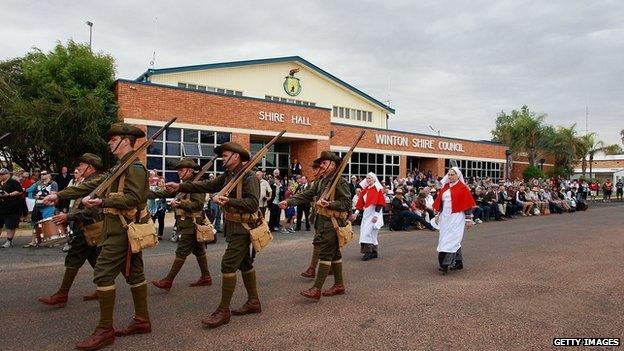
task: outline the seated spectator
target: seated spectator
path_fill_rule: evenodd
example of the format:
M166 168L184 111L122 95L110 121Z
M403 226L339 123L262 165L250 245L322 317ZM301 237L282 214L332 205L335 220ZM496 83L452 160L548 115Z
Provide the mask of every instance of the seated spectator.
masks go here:
M518 193L517 191L516 196L516 201L520 207L521 205L522 207L522 215L525 216L531 216L532 212L531 211L534 205L534 204L527 195L524 184L519 187Z
M417 222L421 224L430 230L435 231L431 224L425 221L423 217L419 216L410 210L410 206L405 201L403 197L403 190L400 188L396 190L395 195L391 203L393 215L390 226L390 230L407 230L409 227Z
M496 221L503 221L507 220L502 216L502 214L499 209L498 202L498 197L496 192L497 191L493 190L499 186L495 184L489 187L488 187L486 192L483 198L484 203L489 207L490 211L490 215L494 216Z
M477 186L474 190L473 194L473 198L478 206L474 209L473 213L476 223L481 223L485 221L489 221L491 211L489 205L484 201L484 197L485 193L481 186Z

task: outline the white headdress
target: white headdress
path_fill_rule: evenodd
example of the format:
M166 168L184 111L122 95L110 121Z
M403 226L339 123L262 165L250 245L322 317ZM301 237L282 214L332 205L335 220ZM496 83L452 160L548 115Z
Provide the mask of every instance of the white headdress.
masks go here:
M383 187L379 181L375 173L371 172L370 171L367 175L367 177L369 176L373 178L375 182L374 182L373 186L379 190L379 191L383 189ZM365 189L369 187L369 185L365 177L359 184L362 189Z
M465 181L462 173L458 167L452 167L451 169L456 173L459 179L459 181L465 184ZM447 175L445 175L441 181L442 186L443 186L448 183L450 183L448 176L448 172Z

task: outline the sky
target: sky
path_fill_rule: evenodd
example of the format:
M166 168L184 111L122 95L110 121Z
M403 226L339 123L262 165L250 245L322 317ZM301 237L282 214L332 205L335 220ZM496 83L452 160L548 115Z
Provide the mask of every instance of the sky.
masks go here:
M547 114L547 124L569 126L576 123L578 132L593 131L607 144L621 143L620 132L624 127L624 4L621 0L480 1L427 0L343 1L161 1L88 1L2 0L0 15L0 60L22 56L35 46L47 52L59 41L89 42L89 28L85 22L93 22L93 50L110 54L116 59L118 78L135 79L149 67L155 50L155 68L298 55L376 98L389 103L397 111L389 120L389 129L430 134L479 140L490 140L497 114L526 106L539 114Z

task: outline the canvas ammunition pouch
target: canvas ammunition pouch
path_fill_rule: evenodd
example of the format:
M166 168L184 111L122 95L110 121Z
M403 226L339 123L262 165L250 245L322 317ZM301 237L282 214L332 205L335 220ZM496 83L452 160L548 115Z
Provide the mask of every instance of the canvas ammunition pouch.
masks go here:
M330 218L339 219L343 219L343 220L348 218L348 212L344 211L333 210L321 207L317 205L315 205L315 211L317 215L319 215Z
M203 224L196 224L196 240L201 243L207 242L211 242L215 240L216 232L213 225L210 221L206 219Z
M146 208L139 209L121 210L113 208L104 208L103 212L106 214L110 214L117 215L122 223L123 227L127 229L127 235L130 249L133 254L141 251L144 249L155 247L159 243L154 224ZM112 193L108 194L109 197L114 195L123 194L123 190L125 181L125 174L120 177L117 193ZM148 219L146 223L142 223L142 219L147 217Z
M224 212L224 219L240 223L249 233L252 244L255 252L259 252L269 245L269 243L274 239L266 221L260 216L258 212L252 214L248 213L232 213ZM237 186L237 197L238 199L242 198L242 181ZM251 228L250 224L256 224L255 228Z
M89 246L96 246L100 244L102 239L103 225L103 221L99 221L88 225L84 225L82 228L83 232L86 242Z
M194 212L190 212L180 209L176 209L175 212L176 218L177 216L180 220L191 219L203 218L204 216L203 212L201 211Z

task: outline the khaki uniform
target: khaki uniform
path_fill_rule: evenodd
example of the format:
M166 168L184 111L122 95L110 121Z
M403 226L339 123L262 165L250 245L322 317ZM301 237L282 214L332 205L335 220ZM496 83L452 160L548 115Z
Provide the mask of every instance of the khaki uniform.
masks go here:
M335 190L335 194L333 198L326 209L316 208L314 224L316 234L312 244L319 246L319 256L320 262L326 269L319 268L319 273L315 282L315 287L321 288L328 273L331 267L336 280L336 284L342 284L342 258L337 235L329 214L333 215L336 219L339 226L345 226L348 218L348 212L351 208L351 203L349 187L347 181L341 178ZM320 197L324 190L330 185L331 177L325 177L312 183L314 184L304 191L294 195L287 200L288 206L296 206L310 202Z
M112 328L115 296L115 278L121 273L125 273L127 256L129 252L129 244L126 229L120 218L121 213L128 223L138 219L142 223L147 223L149 216L145 210L147 198L149 191L148 174L144 165L137 158L119 178L115 180L107 191L102 203L104 217L101 250L94 268L94 282L97 286L100 305L100 317L99 328ZM130 255L130 273L124 277L131 288L135 310L135 320L139 319L149 321L149 317L147 305L147 288L143 270L142 252ZM103 178L97 178L57 192L59 199L73 199L86 196L102 182ZM131 151L119 160L118 164L122 163L132 155ZM119 188L123 178L123 188ZM142 213L147 214L141 218Z
M235 189L227 195L229 199L228 203L223 207L224 215L224 231L228 245L222 259L221 265L222 279L222 294L220 303L217 311L226 311L228 322L230 304L236 285L236 271L240 270L248 296L248 301L258 301L258 296L255 269L254 270L250 235L247 228L255 228L259 209L260 185L259 181L253 172L249 171L245 174L243 179ZM180 184L179 192L217 193L233 178L237 170L227 172L210 181L186 183ZM224 315L218 315L217 322L213 326L221 325L225 319Z
M74 205L70 210L68 214L67 221L71 223L71 227L73 234L70 238L70 247L65 259L65 267L79 269L87 261L94 268L100 251L100 246L89 246L85 238L83 227L103 220L103 215L101 209L95 208L85 208L81 201L81 197L75 200ZM95 173L83 180L86 182L96 179L102 179L102 175Z

